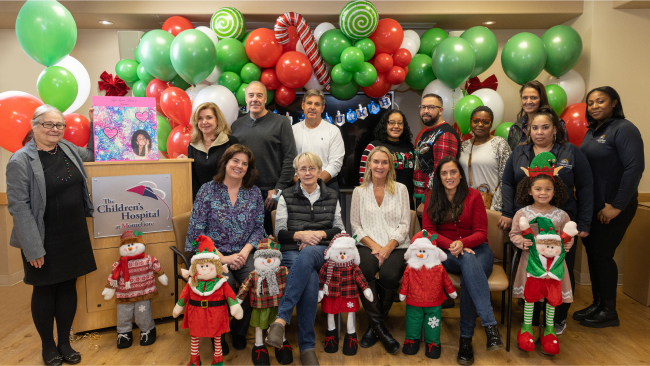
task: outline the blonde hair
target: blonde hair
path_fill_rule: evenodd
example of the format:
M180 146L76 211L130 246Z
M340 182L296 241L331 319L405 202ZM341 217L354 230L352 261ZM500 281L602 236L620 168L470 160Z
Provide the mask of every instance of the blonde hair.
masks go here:
M217 277L221 277L223 268L221 263L219 259L206 258L202 258L195 261L191 264L189 272L190 274L190 278L188 282L192 288L198 286L198 281L195 281L195 276L197 272L197 265L201 264L210 263L215 264L215 269L217 273Z
M294 170L298 170L299 166L299 160L303 158L307 160L310 166L315 166L319 169L322 169L323 166L322 161L315 153L311 152L304 152L299 154L294 158L293 165Z
M396 175L393 156L391 152L387 148L383 146L376 146L369 154L366 163L366 167L363 179L361 186L365 189L372 181L372 170L370 169L370 165L372 161L372 157L379 152L385 153L388 157L389 167L389 171L386 178L386 188L389 194L394 195L396 192L395 184L394 183L396 179Z
M223 132L230 136L232 133L231 129L219 107L213 102L207 102L199 105L196 110L192 114L190 122L192 128L191 143L197 143L203 139L203 135L202 131L198 127L198 123L199 113L207 109L211 109L215 116L217 120L217 124L215 132L215 136L217 136ZM209 146L205 146L206 152L209 148Z

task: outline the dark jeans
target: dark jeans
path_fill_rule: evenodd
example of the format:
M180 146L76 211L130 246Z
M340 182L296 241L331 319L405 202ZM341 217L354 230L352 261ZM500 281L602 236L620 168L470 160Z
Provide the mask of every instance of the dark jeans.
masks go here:
M232 288L235 293L237 293L237 284L243 283L248 277L251 272L255 270L254 263L254 257L255 249L248 256L246 262L242 268L235 270L229 268L229 273L223 275L227 278L228 285ZM248 294L241 304L244 314L242 319L238 320L233 317L230 323L230 331L234 334L242 336L246 335L250 324L250 320L252 312L252 308L250 304L250 297ZM234 253L222 253L226 255L236 254Z
M368 282L377 281L377 284L386 290L394 290L398 289L401 279L406 268L406 261L403 257L407 249L394 249L389 256L379 268L379 262L377 258L368 247L362 246L358 246L360 257L360 269L364 276ZM379 278L374 277L379 273Z
M273 228L273 226L271 214L272 211L270 211L265 208L264 211L264 228L268 236L269 235L274 235ZM268 190L261 190L261 194L263 202L263 204L268 196Z

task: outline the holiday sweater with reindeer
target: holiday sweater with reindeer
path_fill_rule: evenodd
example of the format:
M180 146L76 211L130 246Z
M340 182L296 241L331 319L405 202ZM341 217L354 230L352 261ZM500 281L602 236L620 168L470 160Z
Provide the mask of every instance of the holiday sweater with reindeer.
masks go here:
M116 303L130 303L137 302L153 298L157 295L157 290L155 282L155 278L164 274L159 261L154 257L148 254L144 254L139 258L128 260L128 269L130 277L128 289L121 271L118 281L111 279L112 273L109 275L106 287L116 289ZM120 261L116 261L112 267L113 271L120 265Z
M406 296L406 304L418 307L433 307L440 306L446 298L445 292L450 294L456 291L446 271L442 265L436 265L430 268L423 265L419 268L415 268L408 264L404 273L402 284L400 290L400 294Z

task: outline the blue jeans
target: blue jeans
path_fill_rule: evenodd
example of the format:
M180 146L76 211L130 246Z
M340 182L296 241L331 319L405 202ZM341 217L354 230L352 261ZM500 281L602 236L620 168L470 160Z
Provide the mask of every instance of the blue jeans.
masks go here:
M464 338L471 338L474 333L474 329L476 325L476 318L478 314L484 327L497 324L491 303L491 296L487 279L492 272L494 259L493 254L487 243L484 243L472 249L476 254L465 253L457 258L450 254L449 250L442 250L447 254L448 259L442 263L448 273L457 274L461 274L460 309L460 336Z
M290 270L293 265L298 257L300 253L300 251L296 250L291 250L283 252L282 253L282 257L281 266L285 266L286 267Z
M297 252L297 257L290 268L284 295L279 304L277 317L289 323L291 319L294 307L297 307L297 311L299 343L300 352L311 349L315 349L316 339L314 328L318 302L319 282L319 272L325 261L324 256L324 252L327 246L316 245L307 247L300 251L292 251L284 252L282 264L285 265L285 257L288 259L296 254L285 255L288 253Z

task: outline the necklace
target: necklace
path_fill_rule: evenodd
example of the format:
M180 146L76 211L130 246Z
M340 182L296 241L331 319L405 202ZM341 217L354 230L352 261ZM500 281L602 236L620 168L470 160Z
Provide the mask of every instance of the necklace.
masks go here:
M51 155L56 155L56 154L58 151L58 144L56 144L54 149L48 151L41 148L37 145L36 145L38 150L41 151L43 151Z
M63 150L61 150L61 153L63 157L65 164L66 164L67 176L66 178L62 178L55 174L54 174L57 179L60 179L65 182L69 181L71 179L71 175L70 164L67 156ZM59 150L57 144L54 150L48 151L38 148L38 150L43 151L51 155L56 155L56 154Z

